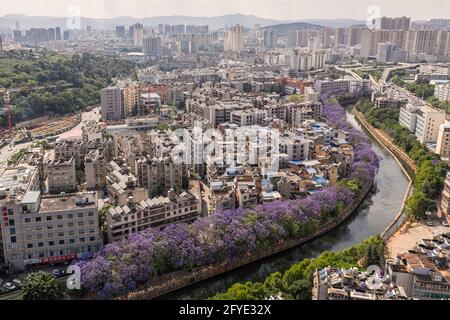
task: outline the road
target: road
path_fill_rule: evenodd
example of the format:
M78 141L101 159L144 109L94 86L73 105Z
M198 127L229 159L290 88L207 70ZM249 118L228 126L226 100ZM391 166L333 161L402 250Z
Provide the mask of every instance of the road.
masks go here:
M20 300L21 290L18 290L13 292L1 295L0 296L0 301L3 300ZM69 277L70 276L63 276L65 277L58 278L57 281L58 283L62 284L66 283L66 282Z

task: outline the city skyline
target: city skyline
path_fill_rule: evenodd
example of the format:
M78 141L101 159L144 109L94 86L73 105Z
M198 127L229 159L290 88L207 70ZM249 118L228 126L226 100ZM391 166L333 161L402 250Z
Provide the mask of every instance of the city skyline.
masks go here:
M211 17L232 14L254 15L262 18L278 20L327 19L358 19L365 20L376 15L387 16L410 16L415 20L424 20L442 17L442 13L450 11L450 3L442 0L432 1L437 5L431 6L424 2L418 2L398 1L394 4L386 0L380 0L375 3L369 0L356 1L350 0L335 2L324 0L284 0L280 1L270 0L258 1L254 0L230 1L212 4L209 0L195 1L167 0L153 0L149 1L137 0L120 1L114 0L106 1L68 0L64 1L44 0L34 0L35 5L31 7L29 1L19 0L14 2L7 2L2 7L1 16L12 14L24 14L30 16L47 16L62 17L76 15L92 18L112 18L126 16L130 16L138 18L176 15L202 17ZM281 5L284 10L279 10Z

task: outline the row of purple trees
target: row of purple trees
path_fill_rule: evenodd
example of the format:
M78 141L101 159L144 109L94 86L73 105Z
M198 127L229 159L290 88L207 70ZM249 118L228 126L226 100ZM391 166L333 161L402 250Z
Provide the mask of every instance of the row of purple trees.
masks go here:
M109 298L136 290L140 286L163 274L179 270L191 270L195 268L237 259L248 254L268 249L282 241L309 235L320 228L323 224L332 219L355 198L355 190L351 191L344 182L338 186L324 189L306 198L288 201L280 201L264 204L251 209L239 209L216 212L212 216L199 219L192 224L178 224L169 226L163 230L151 229L131 236L128 240L107 245L103 250L93 256L84 258L76 262L81 269L82 286L86 293L95 295L99 298ZM355 159L351 176L348 180L354 181L361 186L373 182L379 165L379 159L372 149L370 141L360 132L351 128L345 120L345 110L338 104L330 104L327 97L323 97L324 105L324 114L328 122L335 127L349 132L349 139L354 148Z

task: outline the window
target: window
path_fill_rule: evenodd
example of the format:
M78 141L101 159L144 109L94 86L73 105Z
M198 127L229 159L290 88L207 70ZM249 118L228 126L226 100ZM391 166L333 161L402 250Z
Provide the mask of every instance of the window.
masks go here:
M16 243L17 242L17 238L14 236L12 236L11 239L11 243Z
M95 241L95 237L90 237L90 241Z
M14 210L12 209L8 209L8 215L11 216L14 214Z
M41 217L36 217L35 221L37 222L41 222L42 221Z
M47 216L46 219L48 221L52 221L52 217L51 216Z
M27 248L31 249L32 247L33 249L33 244L31 243L29 244L27 244Z
M89 217L93 217L94 215L94 213L93 212L89 212L88 216L89 214Z
M31 221L31 219L29 218L25 218L25 223L30 223Z
M65 241L64 240L60 240L59 243L60 245L64 245L65 243Z
M44 243L43 242L39 242L38 245L38 247L43 247L44 245Z
M14 228L10 228L10 233L11 235L15 235L16 233L16 229Z
M14 219L10 219L9 221L9 225L12 226L16 225L15 224L15 220Z
M75 239L70 239L69 242L70 244L74 244L75 243Z
M63 218L63 216L62 215L58 215L57 218L58 220L62 220Z
M50 241L49 244L49 246L54 246L54 241Z
M85 238L80 238L80 242L84 243L85 242Z
M78 213L78 218L83 218L83 213Z
M68 214L68 219L73 219L73 214Z

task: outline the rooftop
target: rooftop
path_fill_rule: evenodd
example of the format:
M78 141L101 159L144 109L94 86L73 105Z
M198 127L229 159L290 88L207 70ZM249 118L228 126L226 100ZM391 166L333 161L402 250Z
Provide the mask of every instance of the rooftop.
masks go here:
M76 194L55 196L42 198L39 212L41 213L58 211L73 210L83 208L97 208L97 200L96 193L86 192L88 193L80 193Z

